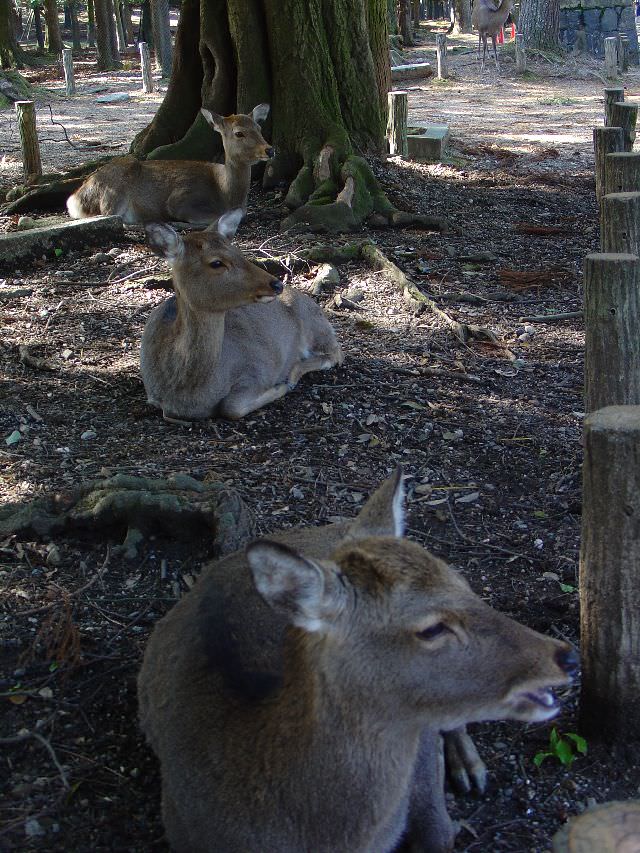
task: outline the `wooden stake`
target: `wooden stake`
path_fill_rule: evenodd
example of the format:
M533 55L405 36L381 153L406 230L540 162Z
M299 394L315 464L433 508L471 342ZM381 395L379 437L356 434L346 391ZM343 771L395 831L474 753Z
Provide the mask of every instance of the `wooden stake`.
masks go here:
M623 151L607 154L605 158L605 172L604 193L631 192L640 191L640 153Z
M517 32L515 38L515 46L516 68L517 73L521 74L525 73L527 65L527 58L523 33Z
M585 261L584 284L585 340L585 412L592 412L605 406L616 405L640 405L640 334L638 334L637 321L640 316L640 261L637 255L604 253L587 255Z
M447 39L446 34L441 33L436 35L437 74L437 79L448 79L447 49Z
M75 94L76 90L75 85L73 65L72 49L66 47L62 52L66 91L67 96L71 96Z
M37 132L35 106L33 101L17 101L15 105L22 150L24 177L28 181L42 174L42 169Z
M605 76L609 79L617 79L618 48L618 42L617 37L608 37L604 39Z
M605 851L617 851L617 853L632 853L640 847L640 801L634 800L609 802L591 807L581 814L571 818L553 838L553 853L605 853Z
M624 405L604 408L588 416L585 422L585 457L583 471L582 539L580 565L582 687L580 709L580 727L589 739L617 744L622 749L629 747L629 743L640 740L640 715L638 705L640 693L640 588L638 580L640 561L640 536L638 530L640 507L640 407ZM625 850L638 850L637 844L624 846ZM623 844L608 849L623 850ZM591 850L607 849L597 846Z
M143 92L148 93L152 93L154 90L154 83L152 75L150 58L148 46L147 42L139 42L139 48L141 65Z
M624 101L624 86L608 87L604 89L605 113L604 122L606 126L615 126L613 121L611 120L610 109L611 105L615 103Z
M619 152L623 150L623 133L622 128L616 127L598 127L593 129L593 134L595 169L596 197L599 202L604 192L606 155L615 152Z
M408 156L407 126L408 104L408 92L399 90L397 91L392 91L388 93L388 108L387 137L389 144L389 150L391 155L399 155L404 157Z
M614 102L609 106L610 126L618 126L623 128L624 138L624 151L631 151L633 148L636 132L638 105L626 102Z
M603 196L600 211L601 252L606 253L625 253L640 256L640 192L623 192Z
M629 37L624 34L618 34L618 65L621 73L627 72L629 69Z

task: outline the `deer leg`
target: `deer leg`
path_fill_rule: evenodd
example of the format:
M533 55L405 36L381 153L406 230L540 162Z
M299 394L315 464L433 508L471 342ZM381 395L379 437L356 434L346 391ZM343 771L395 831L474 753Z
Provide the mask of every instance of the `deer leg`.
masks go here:
M473 787L480 792L485 792L487 773L486 767L479 755L473 741L466 731L466 727L461 727L452 731L443 733L446 770L448 777L456 789L464 793L469 793Z
M294 364L292 368L287 381L290 388L294 388L302 376L309 372L329 369L339 362L339 356L331 357L331 354L317 356L313 355Z
M219 405L219 414L223 417L232 420L240 419L249 413L258 409L284 396L290 389L289 383L281 383L261 393L257 394L248 390L241 391L228 395Z
M422 734L412 783L407 838L409 850L413 853L447 853L452 850L455 838L455 833L446 808L444 790L444 760L442 738L439 732L426 728Z
M498 58L497 47L497 34L492 34L492 43L495 62L497 71L501 70L500 69Z

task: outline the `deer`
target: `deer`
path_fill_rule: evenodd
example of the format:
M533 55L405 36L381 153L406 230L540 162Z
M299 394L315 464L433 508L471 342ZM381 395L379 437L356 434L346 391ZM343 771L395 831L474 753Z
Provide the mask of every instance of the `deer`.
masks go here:
M499 72L500 69L497 50L497 36L500 30L505 23L513 6L513 0L474 0L472 15L472 24L477 30L479 35L478 46L478 58L481 62L481 67L484 72L487 49L487 37L491 37L496 68Z
M404 485L399 468L374 492L355 519L325 526L293 528L252 542L247 548L205 566L191 590L156 624L146 648L138 679L139 719L142 730L160 762L163 820L168 840L175 853L300 853L389 853L402 842L423 853L449 853L455 836L445 805L440 731L452 732L473 721L507 719L541 723L560 711L556 691L572 683L578 664L577 652L568 643L544 636L498 612L474 594L465 580L446 563L404 536Z
M68 214L75 219L98 215L119 215L126 224L173 221L205 225L229 210L240 208L246 213L252 166L260 161L266 161L274 156L274 150L264 138L260 126L269 113L269 104L263 103L255 107L251 114L222 116L202 107L201 112L208 124L221 134L225 157L224 163L155 159L142 161L131 155L115 159L95 171L67 201Z
M150 404L161 409L165 420L179 422L216 416L235 420L276 400L294 388L302 376L311 371L326 370L342 362L342 352L333 329L322 310L311 297L292 288L245 258L241 251L230 242L242 217L242 208L226 213L204 230L180 235L169 224L157 223L146 225L147 240L151 249L166 260L171 267L174 295L153 309L143 331L140 356L142 378Z

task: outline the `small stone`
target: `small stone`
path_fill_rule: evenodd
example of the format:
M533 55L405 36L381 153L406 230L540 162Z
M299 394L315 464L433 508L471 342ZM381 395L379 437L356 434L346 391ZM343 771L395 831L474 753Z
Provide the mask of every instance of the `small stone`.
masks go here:
M365 297L364 293L359 287L352 286L345 292L344 296L350 300L355 303L359 303L363 301Z
M122 250L119 248L115 247L111 249L105 254L113 258L116 258L123 254Z
M94 430L90 429L85 431L81 434L81 439L87 441L96 438L97 434Z
M42 836L46 833L40 822L35 818L30 818L25 821L25 834L28 838L32 838Z
M521 342L526 342L530 340L531 339L531 335L525 332L521 334L519 334L517 339Z
M17 226L18 230L27 230L36 227L36 221L32 217L28 216L20 216L18 220Z
M53 542L47 546L47 556L46 561L48 565L58 565L61 563L62 559L59 549Z
M525 325L524 328L524 332L529 335L532 336L535 334L536 330L534 326L530 325Z
M312 291L315 295L319 295L325 287L337 284L340 282L340 276L338 270L332 264L323 264L319 269L313 281L313 286Z
M21 432L18 430L14 430L5 440L6 445L11 446L18 443L21 440L22 436Z
M126 102L130 100L130 95L126 92L120 92L100 96L96 98L96 103L105 103L105 104Z
M536 550L540 550L544 547L544 543L542 539L536 538L533 543L534 548L538 549Z
M113 260L107 253L99 252L92 256L91 261L94 263L107 263Z

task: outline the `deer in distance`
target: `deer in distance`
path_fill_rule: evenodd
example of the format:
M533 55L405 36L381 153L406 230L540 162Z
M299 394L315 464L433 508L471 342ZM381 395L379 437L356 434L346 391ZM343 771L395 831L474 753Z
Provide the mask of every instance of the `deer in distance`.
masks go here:
M179 853L388 853L407 841L414 852L449 853L455 833L445 807L440 734L473 721L506 719L536 722L552 719L560 708L553 691L571 683L579 661L571 645L542 635L495 611L472 592L465 580L442 561L404 537L403 483L399 470L379 487L352 522L284 531L205 567L195 585L156 625L146 649L138 681L140 724L161 764L163 820L170 845Z
M307 371L324 370L342 362L342 353L329 320L312 298L289 287L251 262L226 239L234 234L242 217L241 208L225 214L205 231L180 235L167 224L147 225L147 238L151 249L167 260L172 268L174 295L151 311L143 332L140 357L142 378L150 403L161 409L166 420L177 421L219 416L235 420L285 395Z
M212 127L221 134L225 157L224 163L198 161L153 159L142 161L131 155L115 159L94 172L67 201L68 214L74 219L97 215L120 215L126 224L175 221L206 225L225 212L239 208L246 212L252 165L270 159L275 151L263 137L259 124L265 120L269 111L269 104L258 104L250 115L241 114L224 117L202 108L201 113Z
M487 38L491 37L495 62L497 71L500 69L497 50L497 35L505 23L513 7L513 0L478 0L474 0L472 15L472 25L479 33L478 48L478 58L481 62L482 71L484 70L487 50Z

